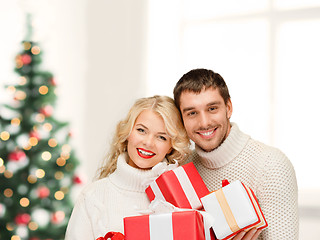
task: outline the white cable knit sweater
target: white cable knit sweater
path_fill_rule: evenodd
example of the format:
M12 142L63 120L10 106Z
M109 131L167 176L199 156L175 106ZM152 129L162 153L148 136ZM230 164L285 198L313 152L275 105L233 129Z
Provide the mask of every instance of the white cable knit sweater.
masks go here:
M231 182L238 179L249 187L255 192L262 210L269 225L260 235L258 239L269 240L294 240L298 239L299 227L298 215L297 184L294 168L286 156L279 150L254 140L247 135L241 132L236 124L232 123L232 127L230 133L225 141L218 148L211 152L204 152L196 146L195 150L188 160L193 162L198 170L204 181L210 191L221 188L221 183L224 178Z
M108 231L123 232L123 217L130 216L139 215L138 210L147 209L150 203L150 202L145 192L145 187L142 182L146 179L149 179L157 176L150 170L142 170L134 168L128 165L125 159L128 155L121 155L118 160L116 171L107 177L92 183L83 190L78 198L73 210L71 217L68 224L65 240L95 240L99 237L103 237Z

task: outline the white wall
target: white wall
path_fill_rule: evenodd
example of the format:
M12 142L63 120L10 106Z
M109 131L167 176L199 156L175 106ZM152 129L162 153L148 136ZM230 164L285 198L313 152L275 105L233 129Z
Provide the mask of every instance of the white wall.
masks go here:
M88 63L86 94L86 109L84 133L85 134L86 152L84 163L88 170L88 174L92 176L97 167L96 163L102 159L110 142L117 122L124 117L130 107L135 99L144 96L145 92L145 60L147 40L146 38L147 18L147 9L146 0L139 0L133 1L121 0L113 1L97 0L95 1L88 1L88 7L87 11L88 15L87 37L88 41Z

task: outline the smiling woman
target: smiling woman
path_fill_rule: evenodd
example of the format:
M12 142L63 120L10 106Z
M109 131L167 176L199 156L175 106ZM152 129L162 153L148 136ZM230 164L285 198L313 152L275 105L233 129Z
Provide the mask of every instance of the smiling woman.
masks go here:
M164 96L155 96L137 100L130 110L125 119L119 122L111 145L109 154L103 166L98 171L99 179L91 184L81 193L72 213L69 223L66 236L66 240L79 240L96 239L111 231L123 232L123 218L128 216L137 215L139 209L146 209L150 203L145 192L144 180L157 176L151 168L160 162L173 163L175 159L181 163L188 157L189 149L189 141L178 110L176 107L172 98Z

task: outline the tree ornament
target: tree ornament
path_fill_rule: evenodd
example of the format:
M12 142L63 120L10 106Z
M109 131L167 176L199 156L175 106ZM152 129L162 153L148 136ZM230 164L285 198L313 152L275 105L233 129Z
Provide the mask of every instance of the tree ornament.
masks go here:
M30 222L31 218L29 214L25 213L21 213L23 214L18 214L15 218L15 223L18 225L26 225Z
M52 77L49 81L49 85L50 84L53 86L57 86L57 82L56 82L55 78Z
M21 60L24 65L29 65L31 63L32 59L32 57L31 56L27 54L23 54L22 56L21 54Z
M33 131L30 132L29 135L30 138L34 137L35 138L38 140L40 140L40 136L38 132L38 131L33 130Z
M46 117L50 117L52 115L53 111L53 107L51 105L47 105L45 106L41 108L40 108L39 112L41 113Z
M39 188L38 186L37 193L39 198L44 199L42 198L46 198L50 195L50 191L47 187L43 186L40 186Z
M24 151L20 150L15 150L17 151L11 152L8 156L8 160L11 161L21 161L26 160L26 155Z
M56 212L55 212L52 214L51 221L53 224L57 224L61 223L64 219L65 217L65 213L62 211L58 211Z
M81 178L79 177L81 176L75 175L73 178L73 182L77 184L82 184L83 182Z

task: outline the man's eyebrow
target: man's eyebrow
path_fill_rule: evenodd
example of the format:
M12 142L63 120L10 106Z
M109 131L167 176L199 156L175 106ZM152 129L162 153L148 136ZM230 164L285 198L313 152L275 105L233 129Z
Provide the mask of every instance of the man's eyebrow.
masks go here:
M182 110L183 114L184 113L188 111L193 110L196 108L194 107L187 107L183 109Z
M215 101L208 103L207 106L218 105L222 103L221 101Z

